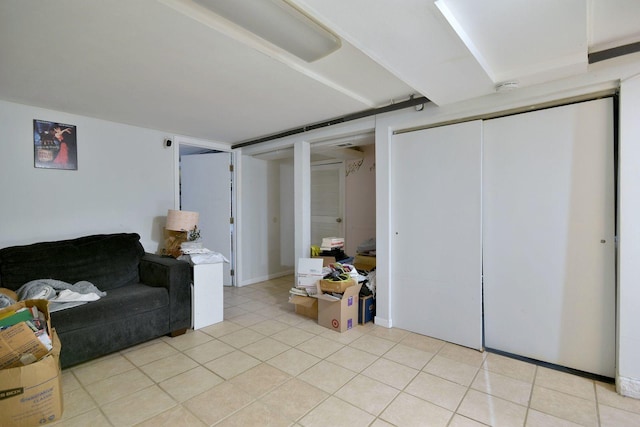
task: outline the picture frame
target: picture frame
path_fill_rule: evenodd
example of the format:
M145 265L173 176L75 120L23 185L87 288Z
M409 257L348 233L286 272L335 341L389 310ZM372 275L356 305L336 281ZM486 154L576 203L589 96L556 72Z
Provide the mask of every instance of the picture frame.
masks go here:
M36 119L33 119L34 167L39 168L73 170L77 170L78 166L77 155L77 130L75 125L54 122Z

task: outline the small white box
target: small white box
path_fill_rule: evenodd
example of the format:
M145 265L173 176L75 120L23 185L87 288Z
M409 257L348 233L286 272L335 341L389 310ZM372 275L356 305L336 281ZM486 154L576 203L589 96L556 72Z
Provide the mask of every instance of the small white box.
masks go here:
M309 287L313 288L316 287L316 283L323 277L323 259L313 258L300 258L298 262L298 269L296 286L301 287Z

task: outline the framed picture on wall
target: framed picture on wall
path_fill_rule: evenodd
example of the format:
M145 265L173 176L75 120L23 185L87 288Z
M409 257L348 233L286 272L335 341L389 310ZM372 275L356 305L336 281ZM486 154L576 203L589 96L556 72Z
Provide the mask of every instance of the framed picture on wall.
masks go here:
M39 168L77 170L77 143L76 126L72 125L41 120L33 119L34 145L34 167Z

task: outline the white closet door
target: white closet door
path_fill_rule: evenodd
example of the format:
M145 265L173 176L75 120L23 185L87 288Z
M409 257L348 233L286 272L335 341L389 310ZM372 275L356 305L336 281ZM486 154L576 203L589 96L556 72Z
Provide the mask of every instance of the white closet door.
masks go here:
M230 216L231 218L231 174L229 168L232 154L225 152L181 156L181 209L199 212L199 227L201 231L201 240L204 247L222 254L230 261L232 249ZM232 286L233 282L230 272L230 263L223 263L223 286Z
M477 349L482 348L481 221L481 185L482 123L477 121L396 135L393 139L392 152L392 204L391 209L394 238L392 242L392 325L411 331Z
M491 120L484 122L483 208L485 343L486 347L609 377L615 375L614 176L612 99L604 99Z

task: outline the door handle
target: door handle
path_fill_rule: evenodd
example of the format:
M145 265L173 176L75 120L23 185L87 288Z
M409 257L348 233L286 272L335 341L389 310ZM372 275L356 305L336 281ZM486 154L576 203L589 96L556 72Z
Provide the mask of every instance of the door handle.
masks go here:
M342 221L342 218L336 218L336 222L339 223L343 222Z

